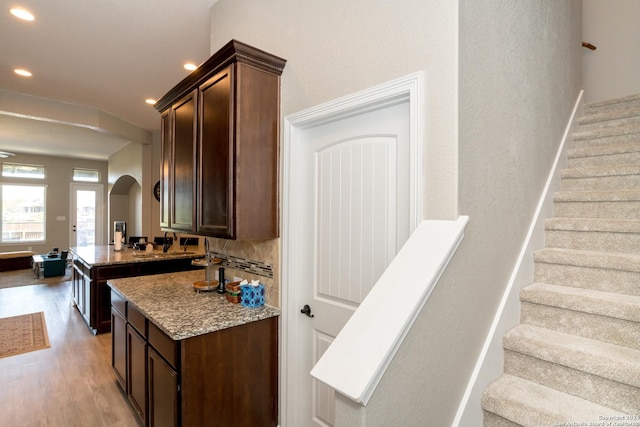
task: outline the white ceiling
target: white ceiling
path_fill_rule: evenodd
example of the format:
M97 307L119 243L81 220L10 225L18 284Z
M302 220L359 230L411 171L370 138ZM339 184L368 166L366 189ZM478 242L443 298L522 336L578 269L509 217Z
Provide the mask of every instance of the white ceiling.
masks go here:
M77 0L0 0L2 7L0 11L0 151L101 159L106 160L108 156L132 141L146 143L151 140L150 133L159 130L160 118L157 110L143 101L147 98L158 99L189 73L182 68L185 62L202 63L210 56L209 8L218 0L101 0L97 1ZM18 21L8 10L16 5L30 10L35 16L35 22ZM26 68L34 74L29 78L20 77L12 71L16 68Z

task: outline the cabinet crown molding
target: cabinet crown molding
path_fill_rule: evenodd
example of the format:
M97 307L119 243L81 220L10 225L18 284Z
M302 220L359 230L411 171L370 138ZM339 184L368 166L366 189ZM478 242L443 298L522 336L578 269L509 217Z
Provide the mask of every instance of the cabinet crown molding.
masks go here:
M171 89L160 99L156 102L155 107L157 111L162 112L168 108L182 95L194 89L211 76L230 64L239 62L249 64L264 71L277 75L281 75L286 64L286 60L236 40L232 39L206 61Z

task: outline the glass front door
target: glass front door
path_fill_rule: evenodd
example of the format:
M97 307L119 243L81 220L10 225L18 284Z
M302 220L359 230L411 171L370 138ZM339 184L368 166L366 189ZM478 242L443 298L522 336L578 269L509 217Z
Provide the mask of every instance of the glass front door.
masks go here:
M98 245L104 244L102 242L102 185L72 184L71 230L70 243L71 247Z

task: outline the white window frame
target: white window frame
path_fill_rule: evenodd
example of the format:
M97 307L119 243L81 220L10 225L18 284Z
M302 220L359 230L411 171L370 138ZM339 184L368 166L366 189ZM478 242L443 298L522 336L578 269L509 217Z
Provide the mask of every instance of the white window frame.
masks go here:
M46 167L42 165L36 165L20 163L4 162L2 164L2 177L9 178L30 179L30 180L34 179L43 180L46 178ZM31 168L35 168L42 171L42 175L17 174L5 172L5 166L20 167Z
M11 245L31 243L45 243L47 236L47 218L46 214L47 206L47 184L35 184L13 183L0 183L0 214L4 214L4 206L3 202L4 198L3 194L5 186L24 187L35 187L42 188L43 192L43 222L42 239L28 239L16 241L14 240L9 240L5 241L4 238L5 227L4 216L0 221L0 244L5 245Z
M78 168L74 167L73 169L72 180L73 182L90 183L96 183L96 184L100 182L100 171L96 169L82 168ZM93 179L89 178L85 178L76 175L76 172L94 172L97 178Z

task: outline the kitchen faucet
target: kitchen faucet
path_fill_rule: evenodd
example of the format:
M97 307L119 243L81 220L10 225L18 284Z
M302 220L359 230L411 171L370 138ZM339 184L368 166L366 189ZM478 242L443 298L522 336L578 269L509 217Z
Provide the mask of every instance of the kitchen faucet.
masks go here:
M167 253L170 246L168 243L167 236L167 232L164 233L163 248L163 253Z

